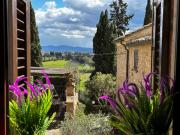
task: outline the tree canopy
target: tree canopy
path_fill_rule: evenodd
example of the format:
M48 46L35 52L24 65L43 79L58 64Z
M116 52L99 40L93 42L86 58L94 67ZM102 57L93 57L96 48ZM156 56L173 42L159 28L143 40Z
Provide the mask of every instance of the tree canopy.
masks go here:
M36 23L35 14L31 4L30 5L30 20L31 36L31 66L37 67L42 66L42 58L41 49L39 36L38 29Z
M152 22L152 12L150 0L147 0L147 4L146 9L144 20L144 25L146 25Z
M110 3L110 20L113 25L115 25L116 29L116 34L117 36L121 36L124 35L127 30L129 30L128 25L129 25L129 21L131 20L134 15L133 14L129 15L127 14L127 10L128 4L122 0L115 0L117 1L113 1L111 5Z
M108 12L107 9L104 13L102 10L100 17L99 22L97 25L97 31L93 39L93 51L95 55L94 54L93 60L95 64L95 70L92 74L92 76L97 72L106 73L104 74L112 73L110 74L115 74L115 68L114 64L115 62L114 58L115 48L115 44L113 43L114 37L114 32L113 34L114 29L113 24L110 23L108 17Z

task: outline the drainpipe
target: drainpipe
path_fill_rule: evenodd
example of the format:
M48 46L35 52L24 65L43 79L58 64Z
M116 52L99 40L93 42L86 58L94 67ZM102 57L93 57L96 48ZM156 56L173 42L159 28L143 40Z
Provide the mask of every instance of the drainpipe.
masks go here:
M154 63L155 49L155 26L154 28L155 23L154 23L156 18L155 18L154 14L155 10L154 9L157 3L156 0L153 0L152 3L152 35L151 33L152 38L150 39L152 39L151 44L152 42L151 53L151 72L154 72Z

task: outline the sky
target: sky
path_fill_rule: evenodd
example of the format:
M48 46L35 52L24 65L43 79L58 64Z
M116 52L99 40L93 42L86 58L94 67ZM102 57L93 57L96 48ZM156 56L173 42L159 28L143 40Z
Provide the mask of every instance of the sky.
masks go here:
M92 41L94 35L96 31L96 25L98 22L101 11L108 9L110 4L113 0L31 0L34 10L35 10L36 20L38 27L41 44L43 46L47 46L51 45L56 46L74 46L92 48L93 44ZM146 5L146 0L123 0L128 3L128 8L127 10L128 14L134 14L133 19L129 23L130 32L131 31L139 27L143 26L143 23Z

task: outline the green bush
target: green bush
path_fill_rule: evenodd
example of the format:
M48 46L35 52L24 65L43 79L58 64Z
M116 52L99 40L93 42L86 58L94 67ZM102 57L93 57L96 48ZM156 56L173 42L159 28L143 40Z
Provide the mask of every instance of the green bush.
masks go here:
M112 129L108 122L109 118L109 117L102 114L101 113L97 114L93 114L85 115L82 111L78 111L76 115L72 118L70 115L66 114L65 121L63 122L61 127L60 130L63 135L110 135Z
M90 80L86 82L86 88L88 93L88 97L92 100L97 101L98 99L101 95L106 95L104 94L114 96L116 85L116 81L115 77L111 74L103 74L99 72L94 76L91 80Z

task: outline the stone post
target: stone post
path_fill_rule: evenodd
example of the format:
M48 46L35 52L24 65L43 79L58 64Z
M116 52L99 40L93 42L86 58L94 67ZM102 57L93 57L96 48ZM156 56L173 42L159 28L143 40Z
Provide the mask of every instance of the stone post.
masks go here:
M78 100L78 95L75 91L75 83L74 78L72 74L71 73L68 77L66 89L66 112L73 116L75 115L76 108Z

